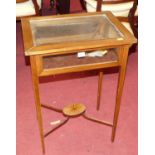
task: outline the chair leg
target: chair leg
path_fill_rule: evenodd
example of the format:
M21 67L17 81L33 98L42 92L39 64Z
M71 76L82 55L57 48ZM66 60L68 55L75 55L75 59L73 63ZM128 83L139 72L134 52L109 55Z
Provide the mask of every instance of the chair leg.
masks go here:
M81 6L84 11L87 11L86 6L86 2L84 0L80 0L80 2Z
M42 9L39 10L39 15L37 16L42 16L43 14L42 13Z
M50 0L50 9L53 10L55 3L55 1L54 0Z
M136 51L138 44L136 44L138 43L134 44L130 47L129 52L129 54L136 52Z
M25 64L27 66L31 65L30 64L30 58L28 56L24 56Z
M135 0L133 4L133 6L130 10L128 17L128 20L130 25L135 37L138 39L138 16L135 16L135 14L138 4L138 0ZM131 53L135 52L137 47L137 43L135 44L133 44L130 48L130 53Z
M69 14L70 12L70 0L57 0L56 3L56 8L57 14Z

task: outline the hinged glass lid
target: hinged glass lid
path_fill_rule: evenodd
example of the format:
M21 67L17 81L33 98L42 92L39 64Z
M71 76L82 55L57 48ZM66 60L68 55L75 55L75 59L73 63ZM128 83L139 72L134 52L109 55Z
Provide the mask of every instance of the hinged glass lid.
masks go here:
M34 46L42 45L46 44L61 43L66 42L87 41L95 40L110 39L121 38L124 36L123 35L117 28L108 18L106 15L94 15L92 16L80 16L76 17L60 18L55 19L55 18L42 19L38 20L30 20L30 24L32 32Z

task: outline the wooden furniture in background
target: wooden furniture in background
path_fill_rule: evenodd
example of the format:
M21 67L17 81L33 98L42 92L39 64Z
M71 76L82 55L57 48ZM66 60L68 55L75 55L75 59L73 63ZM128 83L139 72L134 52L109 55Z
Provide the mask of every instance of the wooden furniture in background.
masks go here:
M137 39L138 37L138 13L137 8L138 4L138 0L79 0L83 10L87 11L88 12L105 11L111 11L123 24L130 32L134 34ZM57 13L62 14L69 14L70 12L70 0L56 0L56 3ZM130 51L135 51L135 48L132 48L134 49Z
M19 3L29 1L27 0L16 0L16 3Z
M70 0L56 0L56 9L58 14L69 14L70 12ZM84 10L86 10L85 4L84 0L79 0L82 8ZM51 2L55 0L50 0Z
M138 4L138 0L134 0L134 2L133 6L130 10L128 18L130 25L136 38L138 38L138 15L137 10Z
M55 0L50 0L50 8L52 11L55 5Z
M87 12L104 11L111 11L123 24L130 32L134 33L134 28L132 27L130 22L134 20L134 17L138 15L137 8L134 2L138 0L85 0L86 4Z
M58 14L66 14L70 13L70 0L56 0L56 9Z
M37 16L41 15L42 1L43 0L16 0L16 20L20 20L22 17Z
M112 127L112 131L111 140L113 142L115 138L117 124L120 107L121 99L125 77L126 68L128 56L128 50L131 45L136 42L136 40L133 35L129 32L111 12L97 12L93 13L88 13L65 15L23 18L22 21L23 38L24 42L25 55L30 56L32 77L37 117L40 132L41 144L43 153L45 153L45 147L44 138L54 131L58 128L65 124L73 116L80 115L84 118L91 121ZM117 91L116 96L116 101L113 122L109 122L97 119L93 117L88 115L85 105L80 103L73 103L71 106L70 104L61 109L54 107L50 104L45 104L40 101L39 86L39 78L46 76L61 74L72 72L77 72L93 70L99 70L100 73L99 76L97 98L97 111L100 107L101 87L104 68L110 68L113 67L119 67L119 75ZM41 108L50 109L63 114L65 118L63 121L59 121L57 125L48 132L46 134L44 131ZM87 55L91 52L96 50L107 51L106 55L99 57L90 57L78 58L76 53L85 51Z
M131 33L133 33L136 38L138 38L138 22L134 22L139 20L135 20L138 19L138 12L137 10L138 0L84 0L86 5L86 8L87 12L104 11L111 11L122 23ZM135 52L137 44L135 44L130 48L130 52ZM137 23L137 26L134 24Z

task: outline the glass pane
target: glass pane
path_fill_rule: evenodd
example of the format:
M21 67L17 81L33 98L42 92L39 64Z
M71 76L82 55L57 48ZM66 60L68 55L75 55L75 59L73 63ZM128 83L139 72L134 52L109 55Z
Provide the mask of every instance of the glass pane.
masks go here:
M122 34L106 16L107 15L95 15L91 16L79 17L74 17L55 19L54 18L37 20L31 20L30 23L32 31L33 38L33 42L35 46L39 45L64 42L83 41L95 40L106 39L119 38L123 36Z
M77 53L64 55L48 56L43 57L43 69L51 69L67 67L67 68L71 67L70 68L77 66L76 67L80 66L81 68L82 64L84 66L90 64L95 64L102 63L102 64L115 62L118 61L117 50L118 49L109 49L106 55L105 55L101 57L87 57L79 58L77 57Z

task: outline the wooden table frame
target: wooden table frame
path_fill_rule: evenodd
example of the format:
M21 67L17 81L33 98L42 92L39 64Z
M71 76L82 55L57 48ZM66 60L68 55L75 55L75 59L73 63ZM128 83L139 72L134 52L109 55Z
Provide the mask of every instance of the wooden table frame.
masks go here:
M99 110L100 105L100 101L102 86L103 71L100 69L111 67L119 67L119 75L117 91L116 97L116 101L114 114L113 123L109 123L105 121L101 121L94 118L88 116L84 113L81 115L86 119L110 126L112 127L112 132L111 141L113 142L115 138L116 130L120 108L121 99L123 88L125 77L126 68L128 56L128 52L129 48L132 44L136 42L136 40L130 32L113 16L111 12L104 12L115 25L121 31L123 35L123 39L109 39L93 41L78 42L54 44L50 44L42 46L33 46L32 35L30 28L29 20L33 19L33 20L53 18L64 18L82 16L93 16L97 14L103 14L103 12L96 13L91 13L73 14L69 15L51 16L37 17L33 17L22 19L23 38L24 40L25 55L30 56L31 67L34 92L35 101L37 118L40 132L41 141L42 149L43 153L45 153L45 147L44 138L50 133L67 122L70 119L67 116L66 119L49 132L44 135L42 115L41 108L46 108L62 113L62 109L59 109L46 104L42 104L40 100L39 87L39 77L65 73L74 72L86 71L90 70L99 69L98 91L97 98L97 110ZM58 69L54 69L48 70L43 68L43 57L48 55L52 56L61 54L65 54L76 53L78 49L79 52L84 50L89 51L99 49L109 49L112 48L117 48L118 52L118 61L113 61L109 63L90 64L88 65L74 66L67 68L66 67Z

